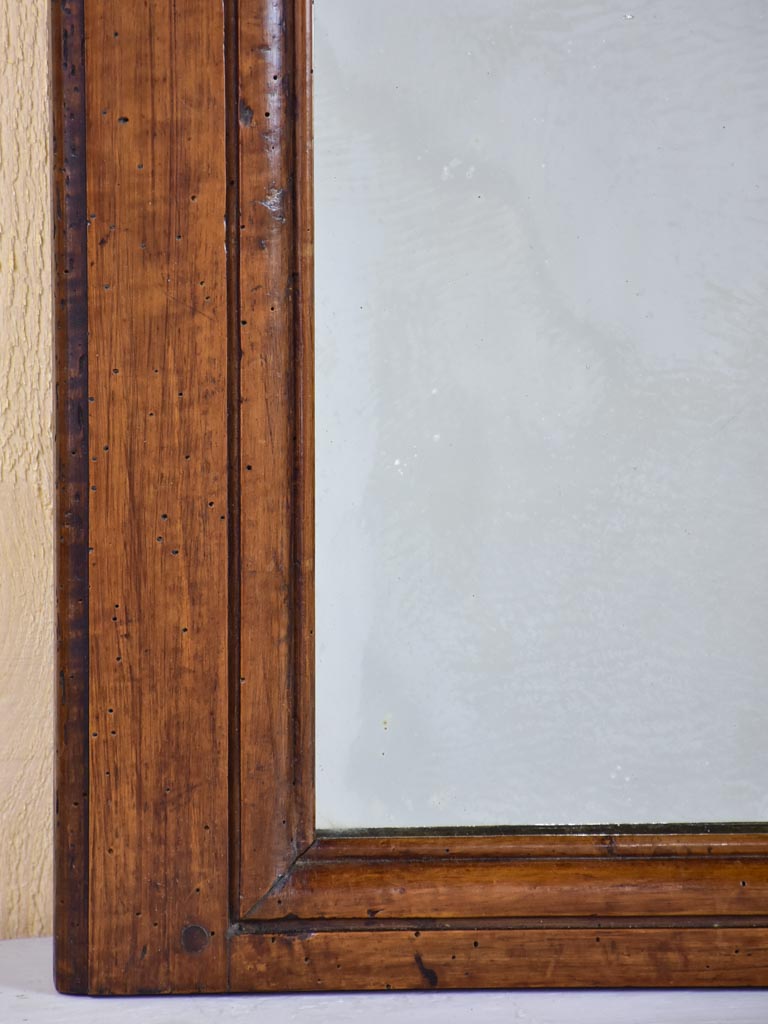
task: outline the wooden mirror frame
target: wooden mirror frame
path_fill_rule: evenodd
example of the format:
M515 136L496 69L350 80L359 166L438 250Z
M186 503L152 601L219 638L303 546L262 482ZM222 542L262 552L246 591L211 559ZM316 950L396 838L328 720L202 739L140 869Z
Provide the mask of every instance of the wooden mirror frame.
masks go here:
M57 986L64 992L93 994L505 987L752 986L768 983L768 836L764 825L421 830L320 835L314 831L313 666L312 224L310 0L204 0L149 0L139 5L90 0L53 0L58 608L55 955Z

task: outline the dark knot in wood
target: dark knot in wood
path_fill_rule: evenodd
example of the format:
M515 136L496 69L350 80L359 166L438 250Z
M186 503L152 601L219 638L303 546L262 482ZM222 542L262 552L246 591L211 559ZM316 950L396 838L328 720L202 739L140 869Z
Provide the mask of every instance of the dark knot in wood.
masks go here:
M210 936L207 930L203 927L196 924L184 926L181 936L182 946L186 952L195 953L201 952L208 944L210 940Z

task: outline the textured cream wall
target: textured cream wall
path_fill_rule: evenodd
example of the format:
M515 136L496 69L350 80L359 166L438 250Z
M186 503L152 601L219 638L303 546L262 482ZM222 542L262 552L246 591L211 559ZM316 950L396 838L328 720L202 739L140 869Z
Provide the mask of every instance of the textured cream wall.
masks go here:
M51 297L49 149L48 11L47 0L0 0L0 337L0 938L44 934L51 929L52 703L53 664L52 563Z

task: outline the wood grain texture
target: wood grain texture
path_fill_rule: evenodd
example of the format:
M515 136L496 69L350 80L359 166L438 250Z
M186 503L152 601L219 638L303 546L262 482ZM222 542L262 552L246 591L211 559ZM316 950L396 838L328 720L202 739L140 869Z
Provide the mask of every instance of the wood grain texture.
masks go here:
M383 859L298 861L293 870L250 910L249 918L263 920L287 918L322 919L495 917L583 915L622 916L760 914L768 905L768 862L765 858L737 859L690 857L664 858L535 858L475 860L448 855L431 860Z
M461 830L315 837L313 823L313 561L311 57L309 0L154 0L123 8L100 0L64 2L54 8L56 177L59 680L57 742L57 982L63 990L99 993L337 990L415 988L768 985L768 836L759 828L650 831L646 828L503 834Z
M526 832L520 830L506 834L498 830L473 830L387 834L381 831L370 834L320 834L301 860L305 863L346 860L380 860L384 859L427 860L450 858L454 860L510 860L534 858L609 857L657 858L688 857L692 856L737 858L750 857L768 858L768 834L764 832L743 832L715 831L697 833L690 831L644 832L597 831L564 833L548 828Z
M245 909L283 874L313 838L314 795L313 708L312 702L313 636L312 369L312 211L310 187L309 4L300 0L296 4L244 3L240 6L238 57L239 71L240 262L241 402L240 436L241 542L240 604L242 609L239 708L240 775L238 784L241 827L238 912Z
M332 991L419 989L760 986L768 984L768 943L765 928L606 928L590 927L565 928L424 930L381 932L311 932L301 935L268 934L239 934L232 939L230 984L232 991Z
M52 5L53 175L56 480L56 611L57 633L56 666L54 918L54 970L57 987L63 992L83 992L88 986L88 517L88 418L86 206L84 25L82 0L58 0Z
M227 698L227 292L225 237L226 186L224 28L219 0L152 0L142 5L116 5L96 0L86 5L87 97L90 509L90 990L97 993L218 989L225 985L226 882L228 865Z

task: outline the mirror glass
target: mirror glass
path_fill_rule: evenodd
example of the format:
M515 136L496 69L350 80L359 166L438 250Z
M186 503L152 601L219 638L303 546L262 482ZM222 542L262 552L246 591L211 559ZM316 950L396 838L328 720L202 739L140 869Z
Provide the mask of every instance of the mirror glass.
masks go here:
M315 0L317 568L317 824L322 828L768 820L768 628L768 7L759 0L417 0Z

